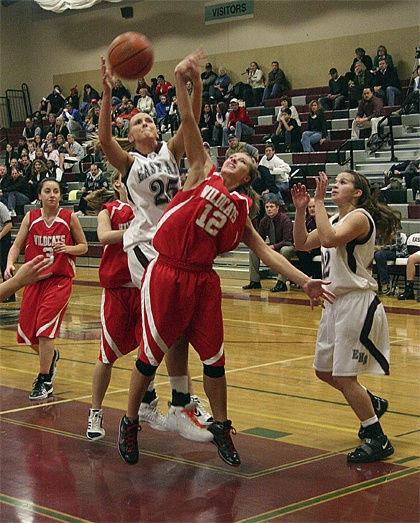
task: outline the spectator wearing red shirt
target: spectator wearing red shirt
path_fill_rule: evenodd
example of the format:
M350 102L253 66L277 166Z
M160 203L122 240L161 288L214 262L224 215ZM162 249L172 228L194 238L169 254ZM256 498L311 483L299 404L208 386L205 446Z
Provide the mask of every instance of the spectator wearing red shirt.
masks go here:
M167 96L167 99L171 99L169 95L170 88L174 88L170 82L166 81L163 75L159 75L157 78L157 84L154 93L154 101L156 105L160 100L160 95L163 94Z
M244 107L240 107L237 99L233 98L230 103L231 110L228 117L227 127L223 129L223 146L228 145L228 138L229 134L234 133L239 141L242 136L248 136L253 135L255 131L254 128L255 123L251 120L248 113Z
M139 111L134 105L132 101L133 100L128 100L126 109L120 115L119 113L119 117L123 118L125 120L131 120L131 119L135 114L139 113Z

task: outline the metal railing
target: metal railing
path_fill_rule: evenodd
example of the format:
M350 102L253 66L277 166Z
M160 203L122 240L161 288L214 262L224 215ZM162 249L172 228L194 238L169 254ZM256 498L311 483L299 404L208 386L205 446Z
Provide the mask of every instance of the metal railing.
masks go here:
M6 97L8 101L9 115L11 123L16 122L23 121L32 114L31 108L29 104L29 101L25 93L27 94L27 90L23 91L23 89L18 90L16 89L7 89L6 92Z
M378 135L381 141L381 146L387 139L391 149L391 157L389 161L394 162L398 161L395 155L395 148L393 132L393 123L394 117L391 115L386 115L379 121L378 126ZM381 126L386 121L389 127L389 131L385 134L381 134L385 129Z
M4 151L6 147L6 145L9 141L8 135L8 131L6 127L0 127L0 151Z
M5 128L7 129L11 127L11 123L10 111L9 102L6 96L0 96L0 126L1 128Z
M337 156L337 163L342 166L347 165L345 164L350 163L350 168L354 170L354 153L353 155L354 147L354 142L351 140L347 140L336 150ZM345 152L348 149L350 153L350 155L347 159ZM342 161L341 158L345 158Z

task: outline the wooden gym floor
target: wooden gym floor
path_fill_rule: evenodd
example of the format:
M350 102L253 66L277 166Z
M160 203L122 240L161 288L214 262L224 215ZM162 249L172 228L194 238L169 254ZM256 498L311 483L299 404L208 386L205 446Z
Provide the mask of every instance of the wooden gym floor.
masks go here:
M395 447L395 455L382 463L348 466L345 454L358 445L358 422L340 394L315 378L312 363L320 310L311 311L305 294L299 289L275 295L268 292L273 280L263 280L263 291L242 291L243 281L230 279L223 282L229 413L237 432L234 441L242 460L241 468L231 468L219 459L214 445L190 442L174 434L154 431L147 426L139 433L140 461L135 467L124 464L116 449L118 422L126 406L128 385L135 355L131 354L116 362L104 407L105 439L95 443L87 442L85 435L93 369L98 353L100 331L99 308L101 291L95 269L79 269L72 296L57 343L61 355L54 384L54 395L42 402L29 402L28 395L38 368L38 360L30 348L16 343L16 328L21 292L16 303L0 305L1 408L0 425L1 460L0 521L5 522L229 522L419 522L420 436L419 412L420 305L417 301L400 302L394 297L385 297L383 301L388 313L392 351L390 376L365 376L361 381L373 392L390 400L389 410L382 419L384 429ZM161 409L165 414L170 394L163 364L156 380ZM201 365L195 353L190 351L190 367L196 393L203 397Z

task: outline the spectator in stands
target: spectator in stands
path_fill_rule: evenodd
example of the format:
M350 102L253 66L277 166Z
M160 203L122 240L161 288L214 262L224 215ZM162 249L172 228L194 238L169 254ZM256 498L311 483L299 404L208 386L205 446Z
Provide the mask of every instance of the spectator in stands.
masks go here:
M64 153L64 154L67 153L66 144L66 137L62 134L58 134L56 137L56 144L57 150L59 154Z
M59 165L59 153L56 147L56 146L55 142L51 142L47 145L46 154L46 160L50 159L57 165Z
M5 165L0 165L0 196L3 196L3 189L8 185L10 185L11 177Z
M19 163L18 159L14 158L13 157L10 161L10 162L9 166L8 171L10 175L11 171L13 168L20 169Z
M420 265L420 250L409 256L407 261L406 276L406 280L405 289L403 293L398 295L398 300L415 300L414 291L414 282L416 271L416 265ZM420 302L420 288L417 297L417 301Z
M123 85L121 80L120 79L116 79L115 84L112 90L112 96L118 97L118 98L122 99L123 95L130 99L131 95L131 94L129 90Z
M23 130L22 135L25 139L27 143L31 142L35 140L35 136L39 135L40 137L42 133L41 127L35 125L32 119L30 118L26 118L25 123L25 127Z
M223 66L219 68L219 74L216 79L214 83L209 87L209 99L211 103L216 103L223 100L228 93L232 85L230 77L227 74L227 69Z
M46 153L48 144L52 142L56 143L55 142L55 137L53 133L52 132L48 132L45 138L42 142L41 147L45 155Z
M291 219L285 214L280 212L278 200L274 199L268 199L265 204L266 216L261 219L258 229L258 232L264 241L268 239L270 248L280 253L289 261L294 253L293 240L293 225ZM249 254L249 266L250 284L243 286L243 290L257 289L261 289L260 276L259 272L260 266L260 260L250 249ZM278 274L276 285L269 290L274 293L287 291L286 281L284 276Z
M360 129L371 128L371 134L377 134L378 130L378 124L383 114L383 104L382 100L374 96L372 87L365 87L363 91L363 98L359 104L356 117L352 124L351 139L359 139Z
M212 63L207 63L205 67L205 71L201 74L201 78L203 86L203 90L202 95L203 101L208 102L210 97L210 93L209 92L210 88L215 82L217 78L217 74L212 70Z
M164 94L160 94L160 102L156 104L156 118L157 126L160 132L164 133L168 130L169 122L169 115L170 105L167 96Z
M291 104L291 100L290 98L286 96L281 96L279 102L280 100L280 108L279 112L277 116L277 121L280 121L282 111L283 112L286 108L290 109L291 113L291 118L295 120L298 126L301 127L301 123L299 115L297 110L295 106ZM276 129L276 122L275 124L274 123Z
M252 184L253 189L260 195L265 205L268 199L274 199L278 202L278 195L279 191L275 181L275 177L268 168L260 164L258 167L259 174L260 176L255 179ZM255 229L258 229L259 222L265 214L265 210L264 205L260 205L260 211L259 216L252 219ZM257 163L255 158L253 156L253 161Z
M83 186L81 190L83 194L82 195L79 202L79 210L76 214L80 216L85 214L87 207L86 196L94 191L104 188L109 189L110 187L108 179L106 177L96 164L92 163L90 170L87 174L86 179Z
M34 160L38 159L44 161L45 161L46 157L42 148L43 147L37 147L35 151L35 158Z
M317 143L321 145L326 141L327 135L327 129L325 113L317 100L313 100L309 105L309 111L307 131L303 132L301 141L304 152L314 152L313 145Z
M420 156L416 160L405 160L397 164L393 164L389 170L384 170L384 175L390 178L394 177L404 179L407 188L412 188L412 181L415 177L420 175ZM415 197L415 194L413 190L413 197Z
M64 109L62 114L63 120L68 129L69 133L73 134L78 135L79 131L83 129L83 121L81 113L75 108L71 102L67 102Z
M7 263L7 258L11 245L11 236L12 222L11 217L9 211L4 203L0 201L0 264L2 280L5 281L4 273L6 269ZM15 294L11 294L8 298L3 301L4 303L11 302L15 302L16 298Z
M374 82L374 95L384 100L386 97L388 106L395 106L395 98L401 94L401 85L398 76L397 70L392 66L388 65L385 58L380 58L378 64L379 70L376 72Z
M384 45L380 45L377 49L377 53L375 57L374 58L373 63L372 72L375 73L380 70L379 63L380 60L383 59L385 60L387 65L393 67L393 61L392 56L387 53L387 49Z
M215 120L213 129L212 144L214 146L222 146L223 130L227 126L228 118L228 110L227 106L224 102L220 102L216 104L215 116Z
M51 112L48 116L48 123L43 129L43 137L47 137L45 136L50 132L52 132L55 137L56 135L55 129L56 123L56 116L55 114Z
M178 107L177 97L173 95L169 111L169 124L172 136L174 136L175 130L176 132L179 128L181 122Z
M36 149L41 148L43 151L43 143L44 143L41 135L36 135L34 139L34 141Z
M172 84L168 81L166 81L164 76L162 75L158 75L157 80L157 82L154 93L154 101L156 105L161 101L160 95L165 95L168 101L170 98L171 94L174 90Z
M261 102L265 87L265 82L264 75L256 61L252 61L248 70L247 68L247 82L251 89L246 90L244 94L245 102L247 107L254 106L252 107L259 106Z
M258 149L251 145L244 142L240 142L234 133L231 133L228 137L228 143L229 147L226 151L226 158L229 158L232 154L240 152L245 152L255 159L257 163L259 158Z
M74 86L74 87L70 89L70 93L69 96L66 97L65 102L65 103L70 102L72 103L74 107L78 108L79 106L79 94L77 89L77 85Z
M5 164L7 168L9 168L11 159L13 158L18 159L19 157L18 153L15 150L13 145L9 143L7 143L5 149Z
M124 112L120 113L120 115L119 116L126 120L130 121L131 119L134 115L139 113L139 111L134 105L131 99L130 98L127 102L127 106Z
M138 95L142 94L140 92L141 89L146 89L148 95L150 96L151 94L150 87L147 83L144 77L140 77L138 80L136 90L136 94Z
M92 107L91 108L88 113L85 124L86 128L89 133L97 133L98 131L98 124L100 112L100 107L101 106L97 105Z
M26 154L21 155L21 166L22 174L26 181L27 181L31 178L32 172L32 163L29 158L30 157Z
M325 97L320 97L319 101L324 110L339 110L343 108L348 95L348 83L345 77L338 74L337 68L332 68L328 71L331 78L329 82L329 94Z
M121 99L120 99L116 97L112 97L111 102L111 121L114 123L112 124L113 126L115 121L119 114L119 111L121 103Z
M265 87L262 99L262 104L267 99L280 97L284 91L286 91L289 87L288 82L282 69L279 68L279 62L274 60L271 64L271 70L265 83Z
M85 156L85 152L82 146L77 142L74 134L69 133L67 137L67 141L64 145L66 153L60 153L60 161L59 165L61 169L65 170L66 167L69 168L80 161Z
M359 62L363 63L365 69L369 72L372 70L373 66L372 60L370 56L366 54L364 49L359 47L355 49L355 55L356 55L350 68L350 71L346 75L348 82L354 81L356 64Z
M117 116L115 123L117 124L113 127L113 135L117 138L124 139L128 138L128 136L129 120L124 120L121 116Z
M59 85L54 85L53 90L47 97L45 100L47 105L46 106L46 116L48 117L50 113L52 113L57 116L62 112L64 107L66 98L63 94ZM41 111L41 107L37 108Z
M120 104L119 104L117 112L118 112L118 116L126 112L128 108L128 104L129 98L124 95L121 100ZM116 99L118 99L117 97Z
M49 158L46 162L46 166L48 170L48 176L46 177L52 177L56 179L60 184L60 186L66 185L63 178L63 171L53 160ZM65 194L68 190L64 190L61 194Z
M350 107L352 108L356 107L362 98L363 92L364 87L373 87L374 76L362 61L357 61L355 65L353 79L349 83L349 89Z
M375 247L374 258L377 270L378 288L378 294L390 295L392 288L390 281L387 261L395 261L397 257L400 258L406 258L408 255L408 248L399 231L397 231L394 237L391 245L376 245Z
M16 217L16 206L23 206L30 202L30 188L27 181L23 178L22 173L18 168L11 168L11 174L10 183L4 187L2 185L2 195L0 198L3 203L7 206L11 217Z
M290 166L275 154L275 150L272 144L266 144L265 149L265 154L260 161L260 165L268 168L270 172L275 178L276 185L279 191L277 196L279 204L284 205L284 202L282 192L289 190L289 175L291 171Z
M139 97L137 103L137 109L141 112L149 114L152 118L156 118L156 111L154 102L146 88L141 88L139 91Z
M31 162L35 159L36 153L36 146L34 142L32 141L28 143L28 150L27 148L29 159L30 157Z
M291 109L286 108L278 112L278 118L275 124L275 132L269 137L274 146L276 152L282 152L280 144L285 144L284 152L295 152L300 150L301 140L301 127L293 117Z
M204 103L200 117L199 124L200 131L203 138L203 141L208 142L212 141L214 122L215 124L215 116L213 112L209 103Z
M413 91L409 93L407 97L403 102L400 109L392 113L393 115L408 114L419 113L419 106L420 84L420 65L418 65L416 71L417 76L414 80L414 84Z
M83 99L81 104L80 105L80 114L84 117L86 116L88 111L91 107L92 101L94 98L97 102L100 98L100 96L97 90L94 89L91 85L87 83L87 84L84 85L83 94Z
M69 134L69 130L65 124L62 116L58 116L55 120L55 127L52 131L54 135L57 139L57 136L61 134L64 138L65 139L66 139L68 134Z
M38 194L37 187L39 182L44 178L48 177L48 170L45 163L41 160L36 159L32 164L31 171L31 176L27 183L30 188L29 199L31 203L36 203Z
M314 257L321 254L321 248L317 248L309 251L295 251L300 263L300 268L304 273L313 278L322 278L321 263L313 261ZM316 229L315 202L312 197L309 201L307 208L307 216L305 222L308 233Z
M212 152L210 146L210 145L207 141L203 141L203 146L207 153L211 159L214 166L215 166L216 170L220 169L219 168L218 162L216 157Z
M249 136L254 134L255 132L254 128L255 124L250 118L248 113L245 108L240 106L237 98L233 98L230 102L231 111L229 113L227 127L223 129L223 145L226 146L228 142L228 138L229 134L234 133L239 141L242 136Z
M18 144L17 151L18 157L21 157L23 151L26 150L27 152L28 148L28 145L25 137L24 136L20 136L18 139Z

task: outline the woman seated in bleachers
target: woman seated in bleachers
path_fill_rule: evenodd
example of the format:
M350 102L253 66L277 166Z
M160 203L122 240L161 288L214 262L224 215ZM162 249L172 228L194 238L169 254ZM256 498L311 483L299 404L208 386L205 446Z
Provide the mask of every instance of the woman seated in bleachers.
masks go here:
M41 160L37 159L32 163L31 176L28 182L30 189L30 194L29 196L30 202L35 203L37 199L38 194L37 187L39 182L44 178L48 177L49 173L45 163Z
M5 160L5 164L7 169L9 169L10 165L10 162L12 158L18 159L19 157L18 153L16 152L12 144L8 143L6 145Z
M312 100L309 105L309 111L307 131L303 132L301 141L304 152L314 152L313 145L318 143L321 145L326 141L327 135L326 117L322 108L317 100Z
M224 102L220 102L216 104L215 120L213 130L213 134L211 142L211 145L216 146L221 146L222 142L223 132L223 128L227 127L228 117L228 110L227 106Z
M199 126L203 140L203 141L208 142L212 142L213 133L213 129L215 122L215 116L209 103L204 103L201 114L199 122Z
M252 107L259 106L264 92L265 84L265 80L264 75L257 62L253 61L250 65L249 69L247 69L248 79L247 77L247 82L251 89L246 89L244 95L246 107Z

